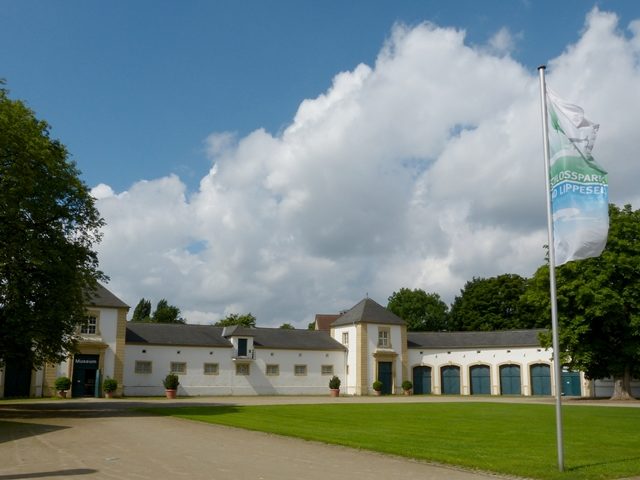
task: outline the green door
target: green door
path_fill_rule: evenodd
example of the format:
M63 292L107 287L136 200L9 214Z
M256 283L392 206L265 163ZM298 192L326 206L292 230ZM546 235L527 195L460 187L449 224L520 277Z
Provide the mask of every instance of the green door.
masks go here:
M550 366L545 364L536 364L531 366L530 373L531 371L531 383L532 395L551 395Z
M581 396L580 373L566 370L563 370L561 375L562 381L562 395L567 396Z
M382 394L391 394L392 392L393 379L392 374L392 362L378 362L378 380L381 381L383 385L382 390Z
M72 397L78 397L95 396L96 380L96 376L99 364L99 355L89 355L79 354L74 356L72 387Z
M413 394L431 394L431 368L427 366L416 366L413 370Z
M441 368L441 372L442 394L449 394L460 395L460 371L459 367L455 366L446 366Z
M471 395L481 394L488 395L491 393L490 380L490 367L485 365L480 365L476 366L472 366L470 369L471 385Z
M500 379L501 395L521 395L521 379L520 366L516 365L502 365L500 368Z
M238 341L238 357L246 357L248 352L248 339L244 338L239 338Z

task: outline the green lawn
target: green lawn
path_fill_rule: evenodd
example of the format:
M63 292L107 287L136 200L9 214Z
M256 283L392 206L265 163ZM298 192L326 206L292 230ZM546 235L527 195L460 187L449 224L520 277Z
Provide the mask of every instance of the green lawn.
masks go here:
M359 448L424 460L525 477L549 479L613 479L640 475L640 408L563 406L565 448L565 473L558 473L555 438L555 417L553 404L449 403L383 404L346 404L154 408L146 410L154 413L255 430Z

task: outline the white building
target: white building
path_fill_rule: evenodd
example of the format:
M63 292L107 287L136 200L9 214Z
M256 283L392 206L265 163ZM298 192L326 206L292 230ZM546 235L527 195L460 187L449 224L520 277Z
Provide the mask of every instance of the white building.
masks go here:
M178 395L327 395L329 379L336 374L341 380L341 393L352 395L373 395L373 381L381 380L384 394L402 393L402 381L412 381L414 394L493 395L554 395L556 382L553 376L552 351L541 347L538 338L539 330L480 332L408 332L404 321L368 297L341 315L317 315L316 327L326 330L298 330L125 322L128 306L101 286L88 307L88 322L79 332L79 351L65 362L36 370L4 368L0 373L0 393L4 396L48 396L54 394L53 387L56 376L67 376L72 379L71 396L99 396L101 379L108 376L117 379L119 386L116 395L141 396L158 396L164 393L162 381L168 373L178 374L180 382ZM580 373L564 371L561 378L563 394L573 396L610 396L611 386L605 381L589 382ZM634 394L640 394L640 382L633 382Z
M104 287L99 285L87 307L87 323L78 330L78 352L59 364L47 364L42 368L34 370L29 366L25 368L8 363L0 372L0 392L3 397L20 396L40 397L53 395L55 378L62 376L68 377L73 381L70 393L73 397L99 395L99 389L102 379L108 376L117 380L119 385L116 395L122 394L123 372L125 357L125 334L127 326L126 317L129 307Z

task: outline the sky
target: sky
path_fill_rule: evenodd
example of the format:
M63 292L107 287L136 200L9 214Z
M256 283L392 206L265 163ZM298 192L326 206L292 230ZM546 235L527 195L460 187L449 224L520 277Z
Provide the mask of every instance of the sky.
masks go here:
M640 206L638 147L634 143L640 123L640 4L634 1L394 1L150 1L125 2L3 0L0 6L0 73L12 98L24 100L69 150L107 223L98 250L101 268L110 278L108 288L134 308L142 296L155 303L162 298L179 307L189 323L212 323L232 313L254 313L260 326L292 325L304 329L317 313L338 313L368 296L386 306L389 295L403 287L437 293L449 304L471 278L513 273L530 277L543 262L546 227L538 66L545 63L548 85L564 99L583 107L588 118L601 125L592 155L608 170L610 202Z

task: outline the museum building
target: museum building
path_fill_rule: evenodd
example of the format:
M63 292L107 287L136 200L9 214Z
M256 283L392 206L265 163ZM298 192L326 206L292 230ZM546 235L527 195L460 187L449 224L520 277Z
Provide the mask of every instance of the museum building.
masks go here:
M538 337L541 330L524 330L481 332L408 332L403 320L370 298L366 298L340 314L316 314L315 330L232 327L184 324L133 323L125 321L129 307L103 286L99 286L87 308L89 321L79 330L79 349L67 361L35 370L14 369L8 364L0 373L0 392L4 397L19 396L43 397L53 395L55 378L66 375L72 380L71 397L101 396L100 385L105 376L118 381L117 396L159 396L164 394L163 380L169 372L179 375L178 396L243 395L327 395L329 379L335 375L341 379L341 395L373 395L373 381L380 380L383 394L402 394L402 381L411 380L414 394L457 395L555 395L556 384L551 350L541 347ZM607 396L612 392L610 382L590 382L579 372L563 371L561 381L562 394L569 396ZM638 394L639 385L634 383L634 393Z

